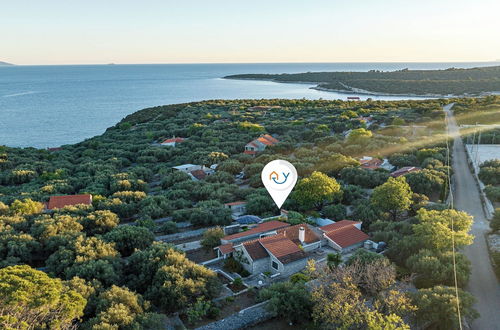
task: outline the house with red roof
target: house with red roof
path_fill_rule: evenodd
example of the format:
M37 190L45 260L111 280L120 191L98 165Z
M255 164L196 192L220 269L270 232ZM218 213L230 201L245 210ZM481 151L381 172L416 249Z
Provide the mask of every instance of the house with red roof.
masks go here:
M275 138L268 134L265 134L254 140L245 145L245 149L244 153L247 154L251 155L255 155L256 153L264 151L267 146L271 146L276 144L280 142Z
M215 248L218 254L219 258L225 258L230 255L240 262L246 270L253 274L257 274L267 272L288 276L301 270L305 267L310 254L309 252L321 247L321 239L308 224L300 224L293 226L286 226L275 230L275 233L268 236L261 236L260 238L248 240L238 244L228 243L222 245Z
M390 176L395 177L395 178L413 172L419 171L422 169L418 167L405 166L407 167L403 167L391 173Z
M185 138L177 137L172 137L174 138L167 139L160 143L160 145L165 146L169 146L174 147L178 144L185 142L186 139Z
M67 206L84 205L92 205L92 195L88 194L83 194L81 195L73 195L55 196L51 196L47 205L47 209L51 210L63 208Z
M318 228L323 232L323 236L326 240L328 245L342 253L345 253L361 247L365 241L369 239L369 236L361 230L361 222L346 220L341 220L341 221Z

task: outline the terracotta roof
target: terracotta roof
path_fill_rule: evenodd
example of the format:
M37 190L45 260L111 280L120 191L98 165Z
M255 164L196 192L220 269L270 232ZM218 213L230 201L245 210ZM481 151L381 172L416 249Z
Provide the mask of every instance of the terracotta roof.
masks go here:
M368 235L352 225L344 227L325 233L324 235L328 238L333 241L341 247L344 248L365 241L370 237Z
M199 169L201 170L195 170L190 172L196 179L200 180L205 179L206 175L206 174L203 170Z
M279 140L278 140L272 136L268 134L266 134L262 136L261 137L269 141L274 144L279 142Z
M254 261L257 260L268 257L268 253L265 249L261 244L258 239L254 240L243 243L243 245L245 249L250 256Z
M320 241L320 238L315 234L313 230L311 230L307 224L300 224L296 225L284 228L278 230L278 233L282 234L287 238L297 245L301 244L300 240L299 239L299 231L302 226L305 230L305 243L308 244Z
M418 171L422 169L418 167L414 167L406 166L408 167L403 167L395 171L390 174L393 177L398 177L404 175L408 173Z
M49 200L47 208L50 209L62 208L66 206L76 205L80 204L91 205L92 203L92 195L88 194L84 194L82 195L75 195L55 196L51 196Z
M238 202L225 203L224 205L228 206L232 206L246 204L246 202L244 201L236 201Z
M285 237L281 233L275 240L268 240L262 239L258 241L273 255L281 262L285 264L301 259L305 258L306 256L305 252L301 250L298 246L289 239ZM280 235L281 239L278 238Z
M229 240L228 241L252 235L263 233L270 231L277 230L277 229L290 226L289 224L280 221L274 220L270 221L259 224L255 227L254 227L249 230L242 232L226 236L221 239L225 240Z
M229 244L224 244L217 247L215 248L218 248L223 255L228 254L234 251L233 244L231 243L227 243Z
M184 138L176 137L178 138L173 138L164 140L162 143L162 144L167 143L180 143L184 142L185 139Z
M256 140L266 145L273 145L274 143L270 141L263 137L260 137Z
M335 223L327 225L318 228L324 232L328 232L342 228L349 226L353 226L353 225L361 223L362 222L356 221L346 220L342 220Z

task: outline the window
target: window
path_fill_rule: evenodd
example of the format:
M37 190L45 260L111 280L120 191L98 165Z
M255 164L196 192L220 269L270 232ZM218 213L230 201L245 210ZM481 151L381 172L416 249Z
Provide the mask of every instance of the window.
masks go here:
M273 269L278 270L278 264L274 261L272 261L272 268L275 268Z

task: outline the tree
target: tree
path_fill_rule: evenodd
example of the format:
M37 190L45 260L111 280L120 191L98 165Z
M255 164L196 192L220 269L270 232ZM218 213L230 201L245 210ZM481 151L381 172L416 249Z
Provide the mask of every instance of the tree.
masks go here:
M66 329L71 328L74 321L82 316L86 301L83 297L60 280L51 278L45 273L34 269L26 265L12 266L0 269L0 327L7 329L32 328L54 328Z
M411 188L413 192L432 196L433 193L439 195L447 179L446 174L435 170L423 169L424 170L409 173L405 175L406 180Z
M115 243L115 248L119 251L121 255L125 257L129 256L136 250L141 250L146 248L150 246L153 242L155 237L153 233L148 229L143 227L133 226L119 226L115 228L111 231L103 236L105 241Z
M141 295L132 292L128 289L113 285L107 290L98 295L96 302L96 316L87 321L83 326L92 329L112 329L116 328L123 329L158 329L164 327L166 319L165 315L148 312L150 305L148 301L144 301Z
M217 168L217 171L224 171L229 173L235 175L239 173L243 170L244 165L237 160L232 159L228 159L219 164Z
M458 329L458 321L456 297L456 293L455 288L444 286L436 286L428 289L422 289L413 295L413 301L418 308L417 313L417 320L429 327L439 329ZM460 312L462 317L472 320L480 316L473 308L474 300L473 296L469 293L459 289Z
M358 144L363 145L367 143L372 136L372 132L364 128L357 128L359 129L355 129L350 132L347 138L347 143L352 144Z
M452 247L452 242L451 237L454 236L455 247L459 248L471 244L474 237L468 233L472 224L472 217L465 212L451 209L447 209L442 211L432 210L429 211L422 207L417 214L418 224L413 225L413 229L417 241L421 243L423 247L435 251L450 251Z
M196 301L198 297L214 298L219 292L220 288L220 283L217 278L216 273L187 259L184 253L178 251L171 246L163 243L156 242L151 246L144 250L140 250L133 253L129 258L127 283L129 287L139 293L143 293L146 298L150 300L163 311L175 311L186 307L190 304Z
M209 152L208 158L212 165L228 159L229 157L229 156L222 152L211 152L210 154Z
M328 205L324 207L322 211L323 215L335 221L339 221L345 219L345 218L347 214L345 206L341 204L331 204L333 205Z
M266 308L275 316L286 319L290 322L296 323L305 321L309 319L312 307L312 303L310 298L310 294L303 282L300 281L295 283L287 282L276 283L261 291L259 296L260 300L269 300Z
M409 210L412 202L412 192L404 177L402 176L396 178L390 178L387 182L380 186L375 188L371 197L371 201L372 205L381 211L389 213L393 221L397 220L398 216L403 212Z
M442 252L426 250L425 249L407 259L406 265L410 271L416 275L414 282L417 287L422 288L426 288L441 284L450 286L454 285L453 251L448 251ZM457 282L458 286L463 287L467 284L471 270L470 267L470 262L462 253L456 253L455 257L456 261L456 266Z
M34 201L31 199L27 199L23 200L16 200L10 205L10 209L13 214L22 215L28 215L37 214L42 212L44 208L44 204L39 202Z
M415 309L406 293L399 286L395 284L396 274L394 267L386 259L364 264L358 262L342 267L331 268L327 267L320 271L315 285L312 291L313 311L312 315L314 320L321 328L332 329L347 329L356 328L379 329L410 329L402 319L411 315ZM369 296L365 298L361 292L366 292Z
M109 231L117 226L120 221L116 214L108 210L100 210L89 213L82 221L82 224L89 235L103 234Z
M248 214L260 216L262 215L271 214L276 211L276 206L272 199L268 196L257 195L251 194L247 199L246 210Z
M5 215L7 215L9 212L9 207L5 204L2 202L0 202L0 216Z
M321 158L319 162L316 165L316 169L321 172L325 173L329 175L336 175L340 172L345 168L356 167L360 165L359 161L351 157L338 153L334 153L327 156L328 157Z
M218 227L207 229L203 234L203 239L201 240L201 244L205 249L209 250L221 244L221 238L224 237L224 231L221 227L217 226Z
M315 171L308 177L300 180L297 185L294 192L293 197L304 209L309 209L313 207L320 211L326 202L331 202L335 200L340 200L342 196L342 192L340 184L333 178L331 178L320 172Z

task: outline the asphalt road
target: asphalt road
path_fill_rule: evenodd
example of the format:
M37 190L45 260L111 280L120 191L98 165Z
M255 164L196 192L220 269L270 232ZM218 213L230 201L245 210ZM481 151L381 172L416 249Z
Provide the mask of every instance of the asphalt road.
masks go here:
M484 235L489 231L489 223L485 216L482 206L477 185L474 178L469 169L463 143L458 134L458 128L451 110L452 104L444 107L445 112L448 120L448 126L449 134L454 137L453 156L453 165L455 183L454 194L454 205L456 209L465 211L473 216L474 220L471 232L475 237L473 244L464 249L464 252L471 262L472 266L472 272L467 288L474 296L477 300L475 308L482 315L472 323L472 329L489 330L500 329L500 284L496 277L491 264Z

